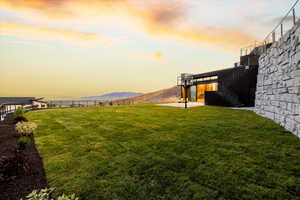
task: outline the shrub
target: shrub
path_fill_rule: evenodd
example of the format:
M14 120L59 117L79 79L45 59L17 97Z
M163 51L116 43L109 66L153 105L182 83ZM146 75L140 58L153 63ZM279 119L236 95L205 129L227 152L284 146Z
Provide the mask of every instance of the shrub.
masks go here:
M38 126L34 123L30 122L18 122L16 125L16 130L20 135L24 136L28 136L32 135L34 131L37 127Z
M18 107L15 111L14 114L16 118L19 117L23 117L25 113L25 111L26 111L24 107L20 106L22 107Z
M47 106L49 108L55 108L56 107L55 104L51 103L48 103Z
M19 117L15 117L15 123L22 122L28 122L27 118L23 116L17 116Z
M32 191L26 198L26 200L55 200L53 197L52 199L52 194L54 190L54 188L44 188L46 189L36 190ZM76 197L75 194L69 195L62 194L61 196L57 197L56 200L78 200L80 199Z
M51 198L51 195L54 190L55 189L50 188L47 188L39 190L34 190L25 198L28 200L55 200Z
M75 196L75 194L69 195L67 195L63 194L63 195L58 197L57 200L78 200L80 199Z
M5 181L5 177L3 173L0 172L0 183L4 182Z
M17 141L17 145L18 149L23 150L24 150L30 146L32 141L31 140L30 138L22 136L23 137L20 137Z

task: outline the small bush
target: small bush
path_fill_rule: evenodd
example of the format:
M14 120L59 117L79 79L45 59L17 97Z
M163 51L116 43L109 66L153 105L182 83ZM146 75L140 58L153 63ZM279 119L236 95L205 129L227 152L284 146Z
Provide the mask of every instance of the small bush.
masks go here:
M54 190L55 189L49 188L50 189L46 188L45 189L37 190L32 191L26 198L26 200L55 200L51 198L51 195Z
M5 181L5 177L3 173L0 173L0 183L4 182Z
M63 194L63 195L58 197L57 200L78 200L80 199L75 196L75 194L69 195L67 195Z
M26 111L24 107L20 106L22 107L19 107L15 110L14 114L16 118L19 117L24 117L25 111Z
M47 106L49 108L55 108L56 106L56 105L52 103L48 103Z
M21 150L25 150L26 149L30 146L32 141L31 140L30 138L22 136L23 137L20 137L17 141L17 148Z
M34 123L30 122L18 122L16 125L16 130L20 135L24 136L28 136L32 135L34 131L37 127L38 126Z
M17 116L19 117L15 117L15 123L22 122L28 122L27 118L23 116Z
M26 198L26 200L55 200L55 198L52 198L53 195L52 194L54 190L54 188L44 188L46 189L36 190L32 191ZM56 200L78 200L80 199L76 197L75 194L69 195L62 194L61 196L57 197Z

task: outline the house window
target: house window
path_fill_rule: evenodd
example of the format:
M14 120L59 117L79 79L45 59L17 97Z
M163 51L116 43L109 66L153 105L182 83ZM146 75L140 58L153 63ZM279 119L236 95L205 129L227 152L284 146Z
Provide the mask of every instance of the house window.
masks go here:
M218 91L218 83L210 83L208 84L198 84L197 87L197 102L199 102L204 103L205 101L205 92L208 91Z

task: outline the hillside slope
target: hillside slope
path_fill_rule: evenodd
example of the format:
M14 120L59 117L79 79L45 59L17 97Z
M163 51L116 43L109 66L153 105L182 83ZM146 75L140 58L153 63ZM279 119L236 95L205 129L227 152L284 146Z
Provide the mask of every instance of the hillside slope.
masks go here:
M157 91L149 93L147 93L143 95L135 97L109 102L110 104L115 105L131 104L144 103L166 102L177 102L180 97L180 88L176 86L174 87Z
M114 93L110 93L99 96L82 97L80 98L83 100L90 100L107 101L112 101L121 99L125 99L134 97L138 96L143 95L143 93L129 92L112 92Z

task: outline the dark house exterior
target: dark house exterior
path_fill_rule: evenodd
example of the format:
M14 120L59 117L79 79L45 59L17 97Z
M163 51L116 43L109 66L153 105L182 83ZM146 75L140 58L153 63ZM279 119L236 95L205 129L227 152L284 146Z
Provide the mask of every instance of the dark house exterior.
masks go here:
M183 98L187 97L189 101L200 102L206 105L226 106L239 107L250 107L254 106L255 102L256 85L257 81L258 67L258 60L263 51L263 47L256 47L252 52L247 55L240 57L240 63L235 65L235 67L222 70L215 71L199 74L183 74L179 77L178 84L182 88L181 97Z

